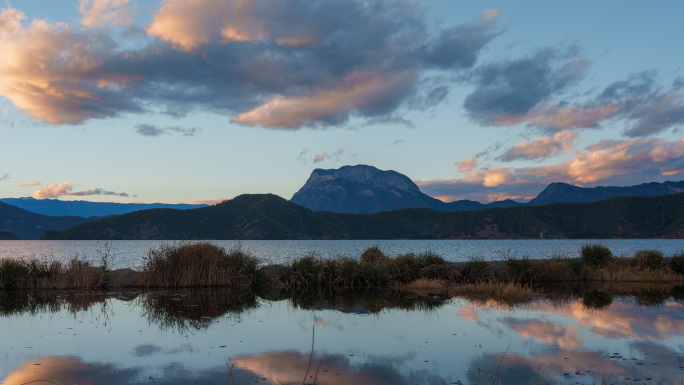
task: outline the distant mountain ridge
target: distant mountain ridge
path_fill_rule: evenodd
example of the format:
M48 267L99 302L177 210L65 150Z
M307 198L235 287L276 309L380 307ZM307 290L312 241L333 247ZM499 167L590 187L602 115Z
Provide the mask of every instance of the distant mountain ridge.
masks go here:
M22 239L28 240L37 239L47 230L60 230L69 228L78 224L83 223L97 218L85 218L74 216L63 216L55 217L38 214L1 202L0 203L0 229L14 234Z
M552 183L548 186L536 197L526 204L530 205L541 205L553 203L568 202L593 202L612 198L629 196L636 197L649 197L666 195L684 192L684 181L677 182L669 181L661 183L654 182L631 186L602 186L590 188L586 188L575 186L565 183Z
M677 182L649 183L633 186L618 187L614 186L586 188L575 186L565 183L552 183L537 196L528 203L506 200L484 204L476 201L462 200L446 203L422 193L417 185L406 176L391 170L385 171L366 165L344 166L338 169L315 169L303 187L293 195L290 201L316 211L327 211L339 213L372 213L409 208L429 208L443 212L465 211L523 206L533 206L565 202L592 202L619 197L637 196L648 197L666 195L684 192L684 181Z
M315 169L303 187L293 195L289 201L316 211L327 211L339 213L349 213L364 214L410 208L430 208L442 212L476 210L494 207L511 207L521 205L521 203L509 200L484 204L479 202L464 200L446 203L422 193L417 185L407 176L392 170L384 171L368 165L357 165L355 166L344 166L338 169Z
M151 204L139 203L125 203L78 201L65 201L54 199L36 199L29 197L22 198L2 198L0 201L35 213L50 216L76 216L85 218L106 216L124 214L140 210L160 208L188 209L208 206L206 205L176 204L152 203Z
M20 240L21 238L15 234L12 233L4 230L0 230L0 240Z
M157 239L162 240L191 239L531 239L564 238L684 238L684 193L655 197L625 197L587 203L559 203L541 206L527 206L456 212L440 212L429 209L405 209L369 214L345 214L313 211L274 195L242 195L214 206L188 210L156 209L140 211L81 224L65 230L45 232L40 239L65 239L69 240L88 239Z

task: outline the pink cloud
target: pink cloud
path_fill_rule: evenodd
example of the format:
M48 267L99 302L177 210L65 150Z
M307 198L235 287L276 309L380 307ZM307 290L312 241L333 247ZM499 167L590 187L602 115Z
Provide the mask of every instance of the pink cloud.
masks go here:
M578 138L578 133L568 130L563 130L550 137L543 137L535 138L528 142L521 142L513 147L498 158L503 161L510 161L518 159L525 159L529 160L540 159L544 159L555 156L562 153L566 154L570 153L574 149L574 145Z
M41 183L40 181L36 181L28 180L28 182L24 183L19 183L15 185L18 187L24 187L37 186L41 185Z
M495 125L512 125L527 122L531 126L542 126L556 129L577 128L591 128L596 126L598 122L614 115L620 108L620 104L613 102L608 104L595 107L589 107L587 108L575 105L565 108L556 108L552 103L545 103L539 107L531 110L524 115L512 115L501 117L495 121Z
M370 107L392 96L393 93L413 83L416 75L410 72L388 75L371 71L355 72L331 87L318 89L302 95L292 97L276 96L266 103L252 110L238 115L231 120L234 122L251 126L257 125L270 128L299 128L307 124L352 111Z
M22 24L26 14L8 7L0 12L0 74L0 94L6 97L20 110L32 118L54 124L77 124L88 118L114 114L115 107L106 105L123 103L106 97L102 85L112 86L117 85L121 86L134 79L122 75L97 73L104 62L103 53L109 49L99 42L91 41L86 35L75 33L65 23L50 24L42 20L33 20L26 29Z
M42 199L55 198L66 195L69 195L73 189L74 185L68 182L66 182L59 184L50 184L36 191L31 196L36 199Z
M476 183L481 184L486 187L496 187L505 184L512 184L517 182L515 176L510 173L511 168L499 168L497 169L485 170L472 172L468 175L467 180L472 183Z
M188 201L187 204L196 205L215 205L223 202L227 200L225 199L207 199L205 200L196 200Z
M171 43L178 49L184 51L190 51L209 41L216 35L221 36L223 43L253 41L265 38L268 32L264 24L256 18L256 2L249 0L167 0L155 14L152 22L146 29L148 35L158 37L163 40Z
M73 188L77 186L68 182L57 184L50 184L36 191L31 196L36 199L41 199L58 198L62 196L89 196L100 195L113 196L128 197L128 193L117 193L99 188L73 192Z
M470 172L475 168L477 167L478 163L476 159L474 158L468 158L460 162L455 162L455 165L459 166L458 167L458 171L461 172Z
M684 168L684 138L674 142L661 139L648 138L622 141L618 140L603 140L587 147L582 151L576 151L573 157L565 162L546 166L517 168L501 168L472 172L463 178L441 180L415 181L426 194L433 196L490 201L508 197L522 197L529 198L535 196L548 184L554 182L563 182L578 185L589 185L593 186L606 183L624 185L641 183L645 180L661 180L665 177L679 174Z
M80 0L78 9L82 16L81 22L85 27L94 28L104 28L107 24L116 25L129 26L132 22L132 16L128 7L130 0Z

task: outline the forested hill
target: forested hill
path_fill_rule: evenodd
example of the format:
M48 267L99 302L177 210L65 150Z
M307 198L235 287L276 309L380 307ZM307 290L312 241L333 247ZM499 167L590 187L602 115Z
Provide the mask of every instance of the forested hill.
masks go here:
M74 216L64 216L56 217L41 215L7 204L0 202L0 229L7 231L14 234L22 239L30 240L31 239L38 239L43 232L51 229L60 230L69 228L73 226L94 219L92 218L88 219Z
M4 230L0 230L0 240L20 240L21 238L15 234L12 233Z
M158 209L146 210L85 223L63 231L49 231L43 234L42 239L297 239L438 239L599 238L684 238L684 193L651 198L637 197L620 198L588 203L562 203L540 206L501 208L464 212L440 212L429 209L409 209L367 214L342 214L327 212L314 212L274 195L243 195L214 206L188 210Z

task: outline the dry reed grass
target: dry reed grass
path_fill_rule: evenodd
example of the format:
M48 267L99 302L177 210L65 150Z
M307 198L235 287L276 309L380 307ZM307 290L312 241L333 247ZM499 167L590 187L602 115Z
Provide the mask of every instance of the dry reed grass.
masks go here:
M88 262L81 261L73 258L66 265L56 261L21 260L17 259L0 259L0 289L64 289L85 288L92 289L100 287L105 281L103 269L91 266Z
M482 282L475 284L467 284L452 287L451 292L454 295L466 298L476 302L491 299L498 303L510 306L527 303L532 300L533 290L528 286L524 286L520 284L496 282Z
M238 249L232 250L228 252L223 248L207 242L184 244L175 246L163 245L155 250L150 250L139 277L138 284L143 287L203 287L220 286L246 289L253 288L256 284L257 277L258 259Z
M449 291L450 285L449 281L438 279L421 278L406 284L404 284L399 287L399 291L416 295L439 295Z

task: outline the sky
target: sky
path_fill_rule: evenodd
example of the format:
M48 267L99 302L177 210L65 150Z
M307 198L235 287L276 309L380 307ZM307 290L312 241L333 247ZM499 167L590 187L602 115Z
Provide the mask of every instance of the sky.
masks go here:
M446 201L468 199L486 202L504 199L530 200L552 181L587 187L684 180L684 52L679 41L684 34L684 2L601 1L593 2L406 0L368 1L334 0L8 0L0 8L0 197L25 197L120 202L213 203L247 193L273 193L288 199L302 186L315 168L333 169L346 165L365 164L406 174L427 194Z

